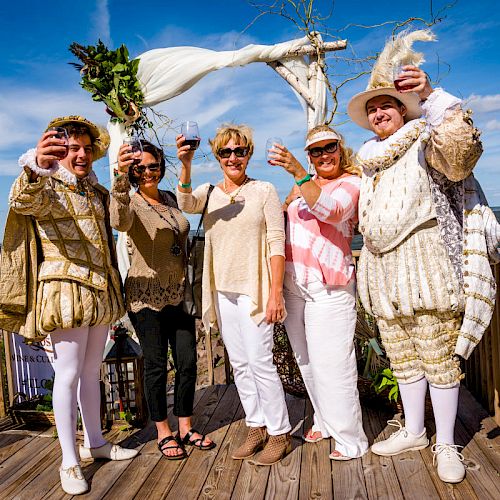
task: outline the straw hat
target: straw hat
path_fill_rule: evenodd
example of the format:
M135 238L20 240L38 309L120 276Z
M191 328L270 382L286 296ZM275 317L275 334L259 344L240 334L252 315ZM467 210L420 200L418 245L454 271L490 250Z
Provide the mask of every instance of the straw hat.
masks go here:
M83 117L78 115L72 115L68 116L53 119L47 126L47 130L52 127L63 127L71 124L87 126L92 140L93 154L93 161L97 160L105 156L110 143L110 137L106 129L97 125Z
M411 47L414 41L435 41L435 35L429 30L418 30L413 32L403 31L396 38L387 42L383 50L380 54L372 70L369 82L365 91L357 94L348 102L347 111L352 121L364 128L371 130L366 111L366 105L369 100L380 95L392 96L401 102L407 108L407 113L404 118L405 122L420 117L422 113L419 96L415 93L401 93L396 90L393 83L393 68L399 65L411 65L418 66L424 62L423 54L414 52Z

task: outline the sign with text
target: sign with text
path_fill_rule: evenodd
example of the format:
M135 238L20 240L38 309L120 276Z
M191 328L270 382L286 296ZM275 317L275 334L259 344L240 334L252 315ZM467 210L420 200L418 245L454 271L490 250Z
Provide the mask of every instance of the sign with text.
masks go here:
M13 394L22 393L28 398L38 395L47 393L46 383L52 379L54 375L54 371L51 364L53 356L53 351L50 336L42 341L28 345L24 343L22 336L11 332L8 337L10 342L10 363L12 371Z

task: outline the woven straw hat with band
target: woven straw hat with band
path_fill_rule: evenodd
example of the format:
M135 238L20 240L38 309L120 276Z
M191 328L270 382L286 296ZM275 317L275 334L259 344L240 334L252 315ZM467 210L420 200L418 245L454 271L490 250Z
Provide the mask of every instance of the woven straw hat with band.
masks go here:
M423 54L414 52L411 48L414 41L434 41L436 38L430 30L418 30L411 32L402 32L395 39L388 42L379 56L372 70L369 82L365 91L357 94L348 102L347 112L352 121L364 128L371 130L367 115L366 105L369 100L377 96L386 95L396 98L406 107L407 112L404 118L405 122L418 118L422 115L419 96L414 92L402 93L395 89L393 81L393 68L399 65L411 65L418 66L424 61Z
M99 159L106 155L110 142L110 137L106 129L97 125L83 117L78 115L71 115L69 116L61 117L53 119L47 126L47 130L52 127L61 127L73 124L87 127L92 140L93 152L93 159L94 161Z

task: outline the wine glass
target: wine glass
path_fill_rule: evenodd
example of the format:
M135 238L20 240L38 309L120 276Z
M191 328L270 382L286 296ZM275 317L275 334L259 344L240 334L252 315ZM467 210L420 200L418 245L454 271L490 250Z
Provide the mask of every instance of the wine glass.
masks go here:
M279 137L271 137L267 139L266 144L265 151L266 149L266 155L268 163L269 163L271 159L270 155L271 156L273 153L269 151L273 148L275 144L279 144L281 145L283 144L283 140Z
M142 144L140 140L137 136L134 135L124 138L124 144L128 145L133 156L132 155L133 164L138 164L141 162L143 149Z
M53 154L60 160L64 159L68 155L69 147L69 138L66 129L62 127L51 127L47 130L50 132L57 132L52 137L57 139L64 140L65 144L60 146L66 148L60 152L54 152Z
M186 121L181 124L181 133L185 138L183 145L189 145L191 150L195 150L199 147L200 143L200 135L197 122L193 121Z
M403 83L408 78L404 76L406 72L403 68L406 65L399 63L393 66L393 80L394 86L397 91L408 90L414 87L416 85L408 84Z

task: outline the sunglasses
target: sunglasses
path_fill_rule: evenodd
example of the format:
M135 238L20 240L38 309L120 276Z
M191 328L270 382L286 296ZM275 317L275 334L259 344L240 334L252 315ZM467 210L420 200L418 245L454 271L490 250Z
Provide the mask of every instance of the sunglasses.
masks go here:
M324 147L313 147L308 150L308 153L313 157L318 157L325 153L334 153L337 151L338 147L338 141L337 141L326 144Z
M220 158L226 159L230 157L233 152L237 158L242 158L248 155L249 149L248 147L237 147L233 149L229 148L225 148L219 149L217 153Z
M145 165L135 165L133 168L134 172L138 174L143 174L146 170L147 169L151 172L157 172L159 171L161 167L160 163L151 163L153 164Z

